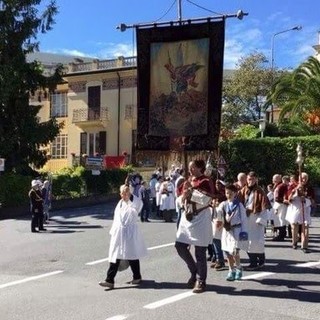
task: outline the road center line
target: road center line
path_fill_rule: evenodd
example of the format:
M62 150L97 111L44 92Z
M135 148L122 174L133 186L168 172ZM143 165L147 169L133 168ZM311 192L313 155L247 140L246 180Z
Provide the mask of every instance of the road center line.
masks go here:
M162 248L172 246L175 244L173 243L167 243L169 244L165 244L157 246L147 248L147 250L153 250ZM108 258L104 258L104 259L97 260L90 262L89 262L84 265L94 265L105 262L109 260Z
M93 265L108 261L109 259L110 258L106 258L102 259L86 263L86 265Z
M128 318L128 316L126 315L116 315L118 316L114 316L106 319L107 320L123 320Z
M310 262L298 264L293 265L291 266L298 267L312 267L320 265L320 261L316 261L314 262Z
M247 276L241 278L241 280L245 280L256 279L266 277L274 274L276 273L270 272L261 272L259 273Z
M65 271L59 270L57 271L56 271L40 275L27 278L20 280L15 281L0 285L0 289L1 289L12 286L35 280L36 280L47 277L52 276L63 272Z
M176 243L167 243L169 244L158 245L160 246L149 247L148 250L153 250L166 247L172 246Z
M154 302L150 304L144 306L143 308L148 309L155 309L163 306L167 304L173 303L180 300L187 298L196 294L191 291L188 291L165 299Z

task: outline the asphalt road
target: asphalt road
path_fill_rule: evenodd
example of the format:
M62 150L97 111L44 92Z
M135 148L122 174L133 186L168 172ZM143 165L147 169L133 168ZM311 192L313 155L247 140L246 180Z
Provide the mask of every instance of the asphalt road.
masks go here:
M139 288L125 283L131 279L130 269L117 274L115 290L106 290L98 286L98 282L104 279L108 265L107 259L109 240L108 231L111 225L114 203L104 205L53 212L47 232L36 234L30 232L30 222L28 217L0 221L0 320L67 320L178 319L241 319L278 320L320 319L320 218L314 218L310 238L311 254L305 254L300 250L293 250L289 241L276 243L267 239L266 246L267 263L264 270L245 272L243 280L229 283L225 279L228 270L216 271L209 268L206 293L197 295L192 293L186 286L189 275L184 264L177 255L173 246L175 239L175 224L154 220L150 223L140 223L149 251L149 256L141 261L142 276L144 280ZM244 266L247 262L246 254L242 253Z

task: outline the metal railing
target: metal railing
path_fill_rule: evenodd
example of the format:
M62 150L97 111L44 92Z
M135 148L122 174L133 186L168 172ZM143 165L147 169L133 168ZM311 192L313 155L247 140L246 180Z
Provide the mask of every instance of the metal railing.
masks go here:
M72 121L74 123L92 121L110 120L109 119L109 115L108 108L106 107L101 107L100 109L96 110L91 109L87 108L81 108L73 110L73 114Z

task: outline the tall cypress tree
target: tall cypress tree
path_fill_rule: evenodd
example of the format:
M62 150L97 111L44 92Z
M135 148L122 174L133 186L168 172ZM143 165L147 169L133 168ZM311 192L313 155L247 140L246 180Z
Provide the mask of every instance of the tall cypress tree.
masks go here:
M14 171L18 173L26 173L30 171L30 164L39 167L43 166L47 160L46 151L40 149L54 139L61 129L55 119L40 123L37 114L41 107L29 105L29 98L37 90L45 88L52 92L58 83L62 81L62 66L58 66L53 75L49 77L43 76L41 65L37 62L27 63L26 55L38 50L37 34L49 31L54 23L54 17L58 12L55 0L51 0L45 5L44 9L40 11L41 0L0 0L0 156L6 159L6 171Z

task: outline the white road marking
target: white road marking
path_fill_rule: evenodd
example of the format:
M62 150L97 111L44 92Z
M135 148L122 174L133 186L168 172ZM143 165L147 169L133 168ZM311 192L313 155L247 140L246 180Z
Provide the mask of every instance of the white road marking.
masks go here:
M196 294L191 291L188 291L165 299L154 302L150 304L144 306L143 308L148 309L155 309L163 306L167 304L173 303L180 300L187 298Z
M161 245L148 248L148 250L152 250L166 247L172 246L176 243L167 243L169 244L165 244Z
M106 319L107 320L123 320L128 318L128 315L116 315L118 316L114 316Z
M86 265L93 265L108 261L109 259L110 258L106 258L102 259L86 263Z
M52 276L63 272L65 271L59 270L57 271L56 271L40 275L27 278L20 280L15 281L0 285L0 289L1 289L12 286L20 284L31 281L36 280L47 277Z
M317 262L310 262L298 264L293 265L291 266L300 267L312 267L320 265L320 261L315 261Z
M153 250L162 248L172 246L175 244L173 243L167 243L169 244L165 244L161 245L148 248L146 249L149 250ZM84 265L93 265L105 262L109 260L108 258L104 258L104 259L97 260L90 262L89 262Z
M270 272L261 272L259 273L247 276L241 278L241 280L245 280L256 279L266 277L274 274L276 273Z

